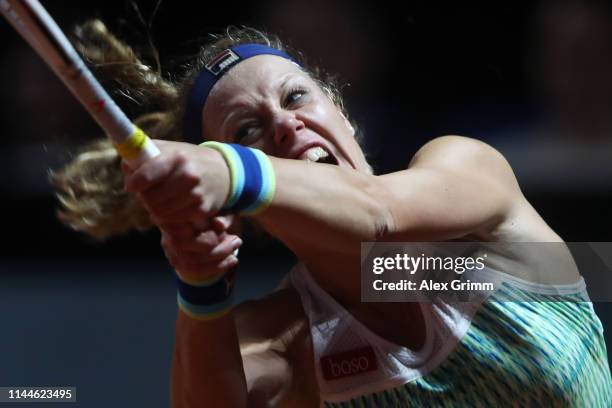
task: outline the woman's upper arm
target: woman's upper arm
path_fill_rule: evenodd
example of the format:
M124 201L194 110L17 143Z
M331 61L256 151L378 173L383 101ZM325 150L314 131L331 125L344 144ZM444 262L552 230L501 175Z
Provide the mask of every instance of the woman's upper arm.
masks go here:
M456 136L445 136L429 142L419 150L412 160L407 170L381 176L380 181L382 187L383 201L388 208L392 221L387 239L412 241L417 240L427 241L452 239L487 230L489 231L504 220L522 196L512 170L501 154L485 143L472 139Z

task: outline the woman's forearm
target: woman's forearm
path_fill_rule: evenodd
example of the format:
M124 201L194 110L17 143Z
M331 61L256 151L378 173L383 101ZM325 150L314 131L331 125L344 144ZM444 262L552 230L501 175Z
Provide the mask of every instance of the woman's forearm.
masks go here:
M172 407L177 408L186 408L207 406L216 407L247 407L247 388L234 321L231 313L211 321L201 321L192 319L179 310L177 319L175 345L171 381L171 389Z
M387 231L391 223L390 214L384 204L386 194L375 176L340 167L309 162L271 158L276 174L276 194L270 207L256 217L266 230L296 250L296 246L312 249L333 247L335 251L345 254L357 254L360 249L360 242L376 240Z

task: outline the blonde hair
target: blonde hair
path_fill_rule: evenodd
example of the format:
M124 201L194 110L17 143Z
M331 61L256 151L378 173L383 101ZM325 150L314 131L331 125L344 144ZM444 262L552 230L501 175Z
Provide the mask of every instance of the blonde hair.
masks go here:
M142 61L132 48L117 38L98 20L91 20L76 28L74 43L75 47L99 77L111 79L113 87L133 105L133 109L139 113L134 122L152 138L157 139L181 141L184 107L187 94L200 70L221 51L236 45L248 43L265 44L283 51L291 53L277 37L252 28L229 27L223 35L214 35L211 42L203 47L192 63L185 67L187 73L181 81L173 82L163 77L159 69L154 69ZM101 139L84 146L72 161L58 171L51 171L50 177L60 203L58 214L59 219L73 229L84 232L96 238L102 239L134 229L146 229L152 226L149 216L136 197L125 191L120 158L108 139ZM339 90L334 81L317 68L311 69L304 68L347 117ZM296 59L306 66L302 56L292 53Z

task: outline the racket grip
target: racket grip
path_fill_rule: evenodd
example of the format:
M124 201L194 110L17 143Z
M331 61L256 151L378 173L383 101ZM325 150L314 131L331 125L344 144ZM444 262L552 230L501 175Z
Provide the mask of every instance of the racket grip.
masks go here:
M143 130L134 125L133 130L130 136L120 143L115 143L114 145L118 153L128 164L133 169L138 167L144 162L158 155L160 151L151 139L145 134Z

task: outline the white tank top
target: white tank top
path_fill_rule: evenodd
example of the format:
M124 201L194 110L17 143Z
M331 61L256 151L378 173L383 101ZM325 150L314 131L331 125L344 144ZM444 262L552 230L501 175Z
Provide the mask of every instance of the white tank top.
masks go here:
M505 356L517 339L522 339L535 350L540 350L541 346L563 338L567 354L584 356L586 351L593 356L588 366L601 372L601 385L585 384L576 401L587 401L593 395L600 395L589 390L605 388L607 401L612 389L600 322L594 314L588 298L583 280L571 285L537 285L491 269L480 271L488 281L497 280L496 287L504 286L503 291L509 293L525 291L539 301L550 294L566 296L576 294L577 298L565 303L534 302L523 305L518 302L498 302L492 292L483 292L480 298L470 302L442 302L420 303L426 329L424 345L418 352L392 343L373 333L316 284L304 264L298 264L290 271L290 279L299 293L310 324L317 380L320 390L321 406L431 406L432 402L448 400L457 402L459 386L473 390L466 395L476 395L493 404L502 403L512 397L489 391L509 389L524 372L534 371L532 375L545 378L569 361L568 356L540 354L525 357L513 356L500 358L490 356ZM524 403L529 404L540 403L542 395L526 393ZM495 364L504 376L490 376L486 369ZM380 398L401 398L392 404L382 403ZM577 323L565 317L578 314L582 316ZM562 377L560 384L572 383ZM477 314L476 327L470 328ZM552 335L558 328L562 333ZM528 376L526 382L534 380ZM509 329L507 322L513 322ZM566 371L573 371L569 365ZM471 365L467 371L465 364Z
M310 323L316 372L322 398L326 401L342 401L361 395L398 386L424 375L443 360L463 336L469 326L472 317L479 307L479 302L448 304L420 303L426 327L425 343L420 350L416 351L394 344L375 334L355 318L316 283L304 265L300 263L291 270L290 277L294 286L299 293Z

